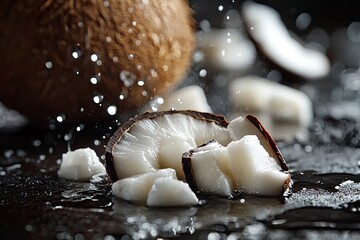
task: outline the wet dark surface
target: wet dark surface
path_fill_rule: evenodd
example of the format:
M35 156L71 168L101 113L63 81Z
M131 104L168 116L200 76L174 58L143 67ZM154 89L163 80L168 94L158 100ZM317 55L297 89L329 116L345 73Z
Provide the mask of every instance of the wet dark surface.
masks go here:
M325 79L312 82L301 81L295 82L289 80L290 76L284 75L281 82L298 87L309 95L313 101L315 118L309 129L308 137L300 137L285 141L278 140L279 147L290 168L293 181L292 192L283 199L242 196L236 199L229 199L201 196L202 204L196 207L186 208L150 208L133 205L112 197L109 185L104 176L99 176L86 183L72 182L58 178L57 173L62 153L81 147L92 147L103 160L104 146L123 118L116 122L101 123L93 125L64 126L67 124L54 121L47 126L39 126L28 123L0 107L0 239L151 239L156 238L207 239L360 239L360 88L359 59L347 65L348 58L334 48L327 51L332 58L332 73ZM206 67L194 64L190 73L184 84L198 83L205 87L208 99L215 112L225 114L231 110L226 98L226 86L216 84L216 79L231 79L247 73L241 72L211 72L204 78L199 78L198 71ZM306 10L314 16L310 28L323 27L331 35L333 30L345 27L357 19L354 13L346 7L340 8L341 11L350 11L348 16L339 22L331 15L319 10L317 6L310 8L304 1L303 5L280 7L289 19L288 28L294 29L291 19L301 12ZM266 73L272 70L261 55L257 62L249 72ZM210 11L203 13L200 3L191 0L193 6L199 13L195 16L199 22L208 17ZM225 10L211 22L215 26L220 27ZM218 12L219 3L209 1L209 8L214 5L213 12ZM225 9L239 7L238 3L231 5L229 1L223 4ZM336 12L336 8L331 5L330 13ZM327 19L331 25L320 25ZM285 10L295 6L298 11ZM358 47L360 42L353 42L353 47ZM347 49L347 44L339 49Z

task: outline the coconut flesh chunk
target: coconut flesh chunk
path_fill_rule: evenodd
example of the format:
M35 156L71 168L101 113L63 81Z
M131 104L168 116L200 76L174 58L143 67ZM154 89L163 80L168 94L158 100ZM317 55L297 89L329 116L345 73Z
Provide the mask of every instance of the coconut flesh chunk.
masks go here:
M229 158L228 153L225 147L215 141L212 141L189 152L184 153L183 158L184 171L186 171L187 181L191 187L195 192L199 191L218 196L230 196L234 191L234 187L229 168L228 159Z
M249 76L237 79L236 79L230 84L229 89L230 101L235 108L241 111L245 111L250 110L250 111L268 115L273 121L288 122L293 122L303 126L307 126L313 121L313 114L312 101L305 93L287 86L276 83L264 78L253 76Z
M211 142L206 145L193 150L183 155L183 164L189 184L194 191L199 191L208 194L220 196L230 196L236 192L265 196L280 196L283 191L287 188L290 180L290 174L283 172L277 160L269 156L269 154L261 144L256 135L247 135L239 140L233 141L226 147L222 146L215 142Z
M256 135L258 138L261 144L266 150L269 154L272 157L276 159L279 157L279 152L281 152L277 149L274 150L275 141L271 138L270 134L267 132L263 126L255 124L251 121L256 121L257 119L252 117L248 117L252 115L248 115L247 117L239 117L231 121L228 126L229 133L231 137L233 140L237 140L242 138L247 135Z
M166 207L185 206L189 206L198 204L198 199L193 191L192 191L187 183L175 179L163 177L155 179L153 186L149 192L147 200L145 205L152 207Z
M137 175L127 178L122 179L117 181L112 184L112 194L115 196L128 201L139 204L145 204L148 196L148 194L153 185L155 180L161 177L165 177L169 179L177 179L175 170L171 169L161 169L156 171Z
M182 180L185 179L183 173L181 160L183 153L200 145L214 139L225 146L231 141L228 131L226 128L227 122L223 117L217 115L192 111L167 111L163 112L158 112L146 113L129 121L121 127L110 141L107 148L107 168L110 173L110 177L113 181L139 174L154 171L158 169L171 167L176 170L177 177Z
M100 161L94 150L90 148L81 148L62 154L62 160L58 174L59 177L69 180L80 181L87 181L91 179L91 177L97 174L106 173L105 167Z
M171 109L180 110L192 110L212 113L212 110L208 103L204 90L200 86L196 85L191 85L186 87L179 89L171 93L164 97L164 103L158 109L164 111Z
M208 63L211 67L223 70L237 71L246 70L255 62L256 58L256 50L254 45L250 39L243 35L239 29L233 28L226 28L224 29L212 29L209 31L201 31L197 32L197 39L199 51L200 51L205 55L203 60L208 60L207 64Z
M243 192L255 195L270 196L279 196L283 190L289 179L290 175L280 171L279 165L275 159L269 156L269 154L260 143L260 142L256 135L246 135L242 139L230 143L227 148L228 152L230 169L235 182L236 190L240 192Z
M273 9L265 5L255 3L250 1L245 1L242 7L242 15L249 34L259 46L264 53L275 63L288 71L308 79L315 79L325 77L330 72L330 63L326 55L321 52L303 46L291 36L283 23L279 14Z

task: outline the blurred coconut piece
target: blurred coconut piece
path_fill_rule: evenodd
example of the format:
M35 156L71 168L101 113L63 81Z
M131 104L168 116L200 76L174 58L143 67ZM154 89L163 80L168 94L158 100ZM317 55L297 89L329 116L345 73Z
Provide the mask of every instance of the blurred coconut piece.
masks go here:
M94 175L99 174L105 174L106 172L104 165L100 161L94 150L90 148L81 148L76 150L70 151L62 155L62 160L58 174L59 177L69 180L78 181L89 181Z
M196 61L202 61L212 67L220 70L241 71L248 69L254 62L256 58L256 50L254 44L242 34L240 29L230 28L224 29L213 29L209 32L201 31L197 33L198 52L193 56L202 56L202 58L194 59Z
M27 121L26 118L16 111L14 110L9 109L6 107L0 102L0 129L7 128L7 129L21 126L25 124L26 124Z
M168 110L172 109L179 110L193 110L205 112L212 112L212 110L208 103L204 90L200 86L196 85L192 85L177 90L171 93L164 97L163 105L160 105L159 110Z
M245 1L242 6L242 15L249 34L266 56L277 65L293 74L300 76L307 79L318 79L327 76L330 70L330 63L326 55L319 51L305 47L291 36L281 19L280 15L273 9L265 5L254 3L255 2Z
M255 76L248 76L243 78L239 78L231 82L229 86L229 97L233 108L237 115L254 114L258 116L263 123L269 130L275 139L291 137L310 125L313 119L313 112L312 101L305 93L290 87L271 81L267 79Z

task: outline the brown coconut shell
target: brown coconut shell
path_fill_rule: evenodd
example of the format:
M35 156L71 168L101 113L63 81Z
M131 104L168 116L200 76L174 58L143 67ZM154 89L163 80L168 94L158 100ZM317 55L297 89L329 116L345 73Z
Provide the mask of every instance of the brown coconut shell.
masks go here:
M118 112L136 109L148 102L152 96L159 95L172 88L184 77L189 66L195 43L192 15L187 0L126 0L122 1L110 0L82 0L76 1L56 0L29 0L19 1L5 0L0 2L0 76L0 100L9 107L17 110L32 120L43 121L60 114L70 121L91 121L104 119L108 116L107 108L112 105L117 107ZM101 103L94 103L94 96L99 96Z

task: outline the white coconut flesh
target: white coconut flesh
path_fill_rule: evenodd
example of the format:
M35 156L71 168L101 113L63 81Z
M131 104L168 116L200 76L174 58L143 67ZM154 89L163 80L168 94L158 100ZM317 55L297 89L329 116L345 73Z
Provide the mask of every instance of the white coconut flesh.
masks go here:
M137 175L127 178L122 179L117 181L112 184L112 194L115 196L125 200L130 201L137 204L145 204L147 200L148 194L153 185L155 180L161 177L165 177L169 179L176 179L176 173L174 169L160 169L160 170L152 172Z
M275 121L288 122L292 122L297 123L303 126L307 126L312 122L313 116L313 111L311 99L304 93L298 90L271 81L266 79L255 76L248 76L234 80L230 85L229 90L230 99L234 107L241 111L248 110L262 114L266 114Z
M235 181L236 190L254 195L271 196L280 196L284 186L289 177L289 174L280 171L280 167L277 161L273 158L269 156L269 154L260 143L259 139L254 135L248 135L240 139L229 144L227 148L229 157L229 163L233 178Z
M160 177L155 180L153 185L148 194L148 199L147 197L146 205L152 207L166 207L185 206L189 206L198 204L198 199L194 192L191 189L187 183L175 179L163 177Z
M93 149L89 148L80 148L75 150L66 152L62 156L62 160L58 174L59 177L69 180L78 181L86 181L90 180L92 176L99 174L105 174L106 172L104 165L100 161L96 153Z
M256 135L262 145L272 158L277 159L278 157L277 153L275 152L266 136L246 117L238 117L230 122L227 128L228 128L229 132L230 135L233 140L238 140L246 136L247 135ZM281 169L280 167L279 165L279 169Z
M164 103L158 108L161 110L168 110L172 109L179 110L192 110L206 112L212 112L212 110L208 103L204 90L200 86L196 85L192 85L179 89L171 93L164 97Z
M330 70L330 63L326 55L319 51L302 46L300 43L291 36L283 23L279 14L273 9L268 6L249 1L243 3L242 14L245 23L251 36L260 46L267 56L280 66L289 71L300 76L310 79L320 78L326 76Z
M185 179L181 161L183 153L200 145L214 139L225 146L231 141L230 136L226 128L209 121L201 120L185 114L177 113L159 116L151 119L145 119L137 121L121 138L115 145L112 150L113 163L118 179L130 177L134 175L153 171L163 168L172 168L176 170L177 177L182 180Z
M290 177L288 173L280 171L280 167L278 161L271 157L262 145L256 135L247 135L239 140L233 141L226 148L217 143L213 142L204 147L200 147L192 151L190 159L185 159L182 161L191 161L190 167L196 187L199 191L209 194L221 196L230 196L235 192L240 192L248 194L266 196L280 196L286 183Z
M217 142L213 141L204 146L197 148L191 155L191 166L193 174L194 179L197 187L199 191L214 195L221 196L230 196L234 191L234 187L228 161L229 156L226 148Z

